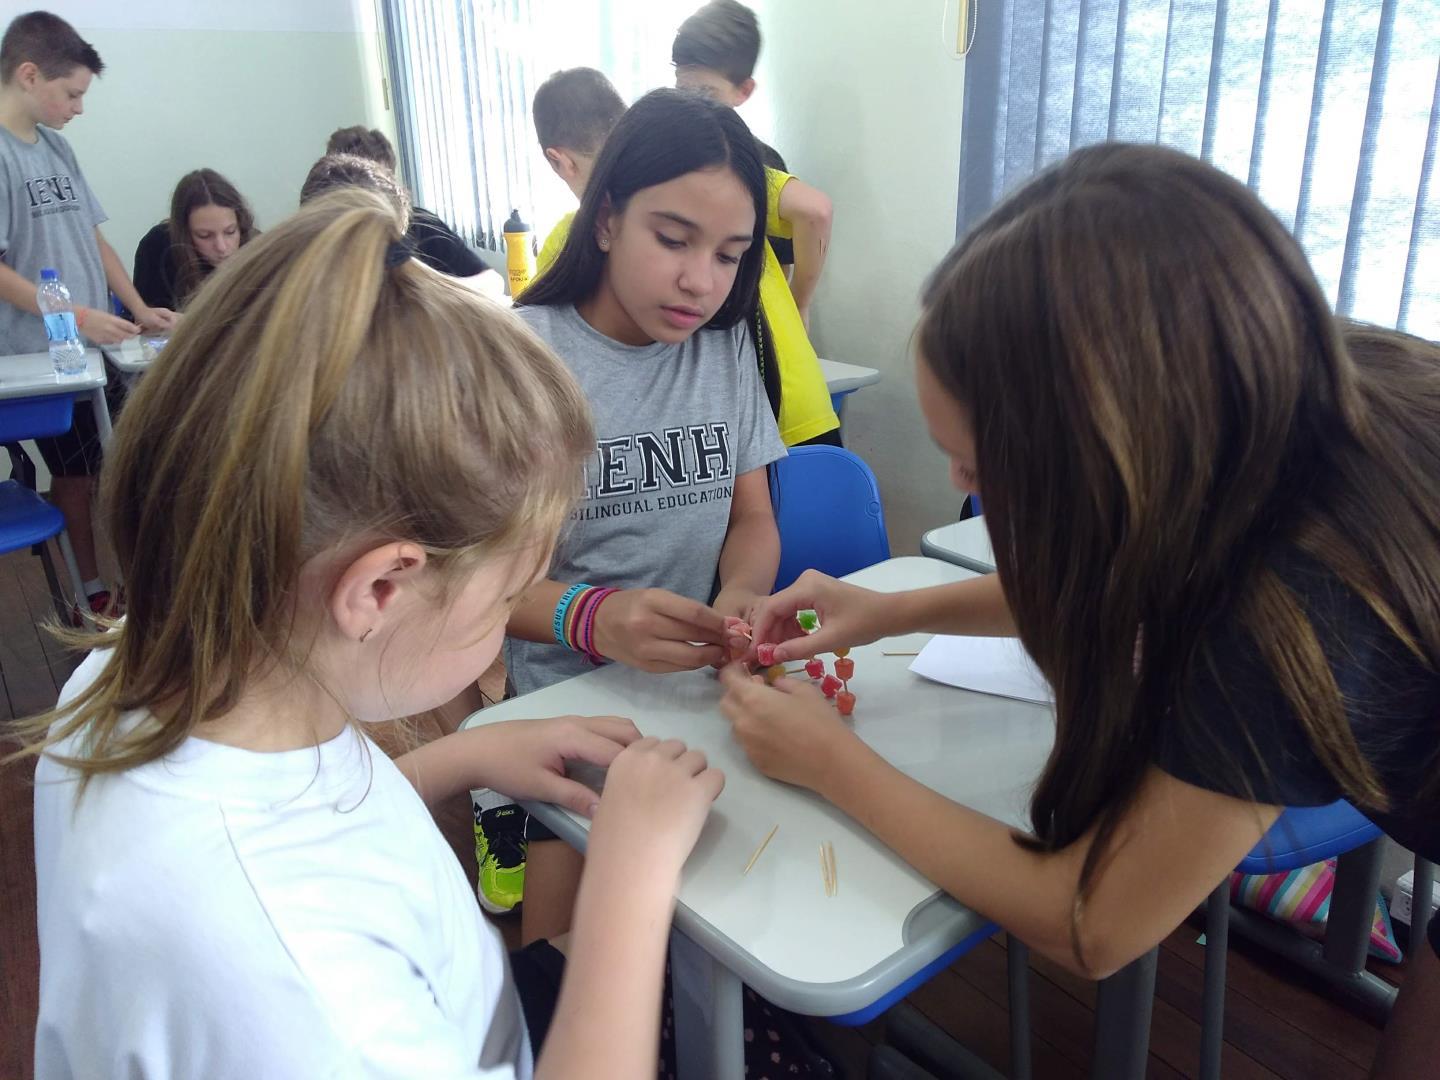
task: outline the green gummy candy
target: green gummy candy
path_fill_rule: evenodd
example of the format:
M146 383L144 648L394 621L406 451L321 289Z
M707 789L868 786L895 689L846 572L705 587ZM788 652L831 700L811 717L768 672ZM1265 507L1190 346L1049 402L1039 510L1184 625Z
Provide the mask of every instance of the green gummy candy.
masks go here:
M806 634L812 634L820 628L820 624L817 612L812 609L805 609L797 612L796 617L799 626Z

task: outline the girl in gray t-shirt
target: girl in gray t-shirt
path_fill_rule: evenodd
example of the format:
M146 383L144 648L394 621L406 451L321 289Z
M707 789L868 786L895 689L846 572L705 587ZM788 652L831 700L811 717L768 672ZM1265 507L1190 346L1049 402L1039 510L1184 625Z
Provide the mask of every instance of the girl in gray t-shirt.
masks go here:
M784 455L752 336L765 238L765 175L757 143L734 111L689 93L660 89L639 100L611 131L565 246L553 267L524 294L517 312L571 368L588 395L597 431L597 452L587 465L584 494L556 551L547 578L527 591L510 620L506 668L517 692L536 690L610 659L655 672L690 670L723 661L737 642L725 619L747 619L754 604L771 592L780 550L764 466Z

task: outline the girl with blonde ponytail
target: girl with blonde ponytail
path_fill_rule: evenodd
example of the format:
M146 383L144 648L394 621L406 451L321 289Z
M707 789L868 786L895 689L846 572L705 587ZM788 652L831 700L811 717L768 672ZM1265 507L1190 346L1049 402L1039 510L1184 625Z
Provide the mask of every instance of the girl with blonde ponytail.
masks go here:
M42 970L36 1077L142 1075L151 1078L640 1076L655 1069L665 937L679 870L724 779L684 746L641 739L628 720L574 717L496 725L443 738L391 763L364 735L364 724L420 712L451 699L494 660L512 604L539 576L575 497L594 438L583 397L563 366L517 319L406 256L403 213L371 192L349 190L326 195L225 261L129 404L107 462L104 511L131 596L127 619L105 631L51 713L11 726L37 764L35 810ZM478 786L563 804L594 817L589 866L557 1001L558 952L543 942L515 958L515 980L426 804ZM567 757L611 767L604 798L563 777ZM638 878L621 842L642 829L654 840ZM529 1033L554 1022L537 1064Z

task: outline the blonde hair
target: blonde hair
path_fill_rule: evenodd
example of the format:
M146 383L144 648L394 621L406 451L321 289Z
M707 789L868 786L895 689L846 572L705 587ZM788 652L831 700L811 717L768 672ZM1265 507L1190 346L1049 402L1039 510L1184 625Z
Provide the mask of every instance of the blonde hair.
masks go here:
M444 593L480 561L494 554L550 545L581 488L584 459L595 443L584 395L560 361L515 316L413 260L392 259L405 224L396 208L374 192L351 188L324 195L223 263L127 406L107 456L103 509L129 592L127 618L86 643L111 650L100 677L66 708L11 725L31 756L81 732L76 757L55 757L88 779L158 760L181 744L199 724L233 709L251 677L278 664L302 672L309 650L302 633L308 618L295 604L301 567L317 555L362 543L409 540L426 550ZM122 729L122 712L148 709L148 722Z

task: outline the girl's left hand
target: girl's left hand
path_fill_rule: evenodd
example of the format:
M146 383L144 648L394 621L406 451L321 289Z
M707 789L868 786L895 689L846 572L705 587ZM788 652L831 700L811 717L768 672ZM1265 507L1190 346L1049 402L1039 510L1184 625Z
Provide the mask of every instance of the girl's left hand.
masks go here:
M528 799L556 804L589 818L601 798L593 789L565 776L565 761L577 760L607 768L625 747L642 737L631 720L613 716L565 716L545 719L524 719L495 723L472 730L484 734L484 786L488 786L518 800Z
M719 706L732 725L734 735L753 764L768 777L817 791L828 771L828 762L837 750L857 737L815 685L795 679L781 678L771 687L760 676L751 676L742 664L733 664L722 670L720 678L727 691Z

